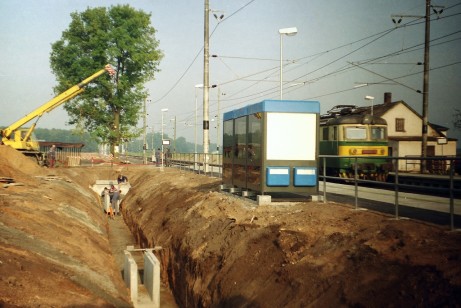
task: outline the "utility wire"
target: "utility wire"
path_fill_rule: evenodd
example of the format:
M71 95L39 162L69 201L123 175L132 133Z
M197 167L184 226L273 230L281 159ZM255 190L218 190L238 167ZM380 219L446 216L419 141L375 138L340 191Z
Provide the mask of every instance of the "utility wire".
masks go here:
M317 58L331 52L374 37L380 36L365 44L345 55L313 71L294 79L299 79L315 72L330 65L367 46L395 30L396 28L392 28L366 37L353 42L345 44L329 50L297 59L295 62L304 59L316 56ZM266 94L276 93L278 88L274 86L274 88L237 98L229 98L232 96L227 96L227 99L223 99L222 101L226 101L249 98ZM232 83L241 80L243 80L248 77L257 75L266 71L274 70L274 68L251 74L247 76L227 81L219 85ZM343 68L314 79L312 80L316 81L352 68ZM381 58L390 57L397 55L402 54L402 50L380 57L368 60L371 61L376 61ZM417 20L410 21L397 28L405 26L414 26L423 23L423 21ZM412 52L416 50L411 50L423 44L419 44L405 49L405 52ZM461 14L461 13L456 13L451 15L440 17L437 19L442 19L452 17ZM458 31L430 41L435 41L459 32ZM220 56L223 58L229 58L244 59L246 58L241 57ZM270 60L272 59L252 58L247 58L247 59L262 60ZM446 10L452 8L461 4L456 4L446 9ZM242 102L231 105L232 106L239 105L245 102ZM436 45L447 43L445 41ZM307 80L304 84L312 82ZM249 4L254 1L251 1L247 5ZM404 85L403 85L405 87L409 87ZM237 92L241 93L242 91Z
M318 55L319 56L324 55L336 50L343 48L374 37L378 36L378 37L367 43L344 55L339 58L328 63L315 70L308 73L293 79L297 80L305 77L310 74L314 73L336 62L369 45L397 29L406 26L415 26L424 22L417 20L412 20L398 27L391 28L355 41L351 43L344 44L335 48L309 56L304 57L297 60L294 62L299 62L299 60L307 58ZM437 18L439 19L452 17L461 14L461 13L457 13L450 15ZM337 72L332 72L321 77L324 78L328 76L336 73ZM452 8L461 4L456 4L446 9ZM224 83L229 83L238 80L232 80ZM304 83L309 83L312 81L308 81ZM434 39L430 41L435 41ZM395 53L402 52L399 51ZM316 78L317 81L319 78ZM257 95L261 93L257 93Z
M346 92L350 91L357 90L357 88L350 88L342 90L319 95L308 98L304 98L304 100L318 99L319 98L332 95ZM428 71L432 71L444 68L451 66L457 65L461 64L461 61L457 61L459 62L455 62L441 66L434 68L433 68ZM393 80L401 79L415 75L422 74L423 72L424 71L420 71L418 72L417 72L394 78Z
M156 103L162 100L172 92L187 73L195 62L200 54L201 54L204 48L203 44L201 48L198 52L192 61L180 77L166 93L158 99L153 102ZM226 18L220 23L217 23L210 35L210 39L211 38L218 27L221 23L234 16L236 14L242 10L250 4L257 0L251 0L246 4L233 13L228 17Z
M343 56L313 71L294 79L297 80L319 70L325 67L342 59L356 51L376 41L396 29L397 28L392 28L394 29L389 29L378 33L380 36ZM304 84L311 83L335 74L336 74L344 69L340 69L339 71L334 71L332 72L308 81L304 81ZM381 57L375 58L369 61L375 61L378 59L392 56L393 55L397 55L402 54L402 50L395 52ZM451 33L441 37L431 40L431 43L441 39L455 34L461 32L460 30L455 32ZM265 91L256 93L257 94L252 94L239 98L244 99L250 97L263 94L272 89L270 89ZM416 51L411 49L424 45L422 44L418 44L411 47L406 48L407 52ZM331 50L335 50L349 45L351 44L346 44L339 47ZM366 37L368 38L375 37L377 34ZM415 22L413 21L409 21L406 25L410 24ZM361 39L354 42L354 43L359 42L365 40ZM459 14L451 14L450 17L458 15ZM237 80L227 81L226 83L232 82ZM318 54L324 54L328 52L323 52ZM431 46L436 46L443 43L441 43ZM276 90L276 87L272 88ZM225 100L229 100L229 97ZM238 92L241 93L241 91Z

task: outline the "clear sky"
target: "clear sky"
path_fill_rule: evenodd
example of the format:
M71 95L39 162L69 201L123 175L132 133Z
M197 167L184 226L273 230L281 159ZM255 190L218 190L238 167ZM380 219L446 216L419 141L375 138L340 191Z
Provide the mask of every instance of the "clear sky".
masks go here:
M424 20L406 16L396 28L390 15L424 16L426 0L231 0L210 0L211 15L210 20L210 54L219 56L210 58L210 84L217 84L220 88L210 89L210 120L218 114L218 99L221 113L266 99L279 99L280 28L297 27L297 36L283 36L284 82L283 99L320 101L322 114L337 104L368 105L372 102L364 100L367 95L375 97L374 104L382 103L384 92L392 92L393 101L403 100L421 114L422 110L422 95L415 91L423 89L423 66L416 63L423 62ZM0 101L1 111L0 126L7 126L54 97L52 90L56 80L50 70L49 57L52 43L58 40L71 21L69 13L92 7L126 4L152 14L152 26L156 28L160 46L165 55L155 80L145 85L150 94L148 106L148 125L159 131L161 127L160 109L167 108L165 132L173 136L173 124L170 119L176 117L177 136L183 136L193 143L195 118L195 99L197 94L198 112L199 143L202 142L202 91L194 86L203 83L204 0L132 0L128 1L104 0L0 0ZM432 0L432 4L446 7L438 18L432 15L431 28L429 122L450 128L447 136L461 139L461 131L453 129L453 115L455 108L461 109L461 0ZM61 107L42 117L37 127L72 129L66 124L67 116ZM216 122L210 122L210 142L216 141ZM225 16L219 22L213 14ZM353 87L367 82L369 86Z

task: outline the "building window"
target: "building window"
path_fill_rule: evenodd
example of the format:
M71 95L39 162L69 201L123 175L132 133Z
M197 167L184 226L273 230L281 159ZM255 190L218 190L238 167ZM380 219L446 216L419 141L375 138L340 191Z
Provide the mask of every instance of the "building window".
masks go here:
M396 125L396 132L405 132L405 119L403 118L396 118L395 127Z

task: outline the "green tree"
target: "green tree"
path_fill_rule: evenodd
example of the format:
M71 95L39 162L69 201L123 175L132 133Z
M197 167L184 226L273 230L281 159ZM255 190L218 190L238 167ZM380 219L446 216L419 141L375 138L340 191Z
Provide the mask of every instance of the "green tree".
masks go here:
M63 33L61 39L52 44L52 49L50 58L51 68L57 79L58 84L55 88L55 92L60 93L102 68L108 63L114 66L116 73L113 79L107 74L100 77L87 86L84 92L63 106L70 117L69 124L76 125L77 130L90 132L92 137L100 143L111 143L111 150L114 154L114 146L119 145L122 138L130 138L139 135L140 131L135 129L143 102L148 97L143 85L149 80L153 80L163 54L159 49L159 43L155 37L156 30L150 24L151 15L140 10L136 10L127 5L117 5L109 8L101 7L88 9L81 13L75 12L70 15L72 19L68 28Z
M89 135L89 133L80 134L76 134L70 130L56 129L36 128L34 132L38 140L52 142L78 143L82 143L85 144L83 151L86 152L98 152L98 145Z

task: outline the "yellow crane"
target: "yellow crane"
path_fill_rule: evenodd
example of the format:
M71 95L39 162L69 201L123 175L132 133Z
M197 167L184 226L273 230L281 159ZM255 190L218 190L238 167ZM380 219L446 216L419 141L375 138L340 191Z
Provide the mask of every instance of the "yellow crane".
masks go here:
M109 63L105 67L57 96L7 127L0 130L2 144L8 145L25 154L31 156L35 156L39 162L43 160L43 156L40 150L39 144L33 134L35 128L38 121L43 114L47 113L78 95L84 91L84 87L93 80L106 72L112 76L116 73ZM28 128L23 128L22 126L34 119L37 120Z

